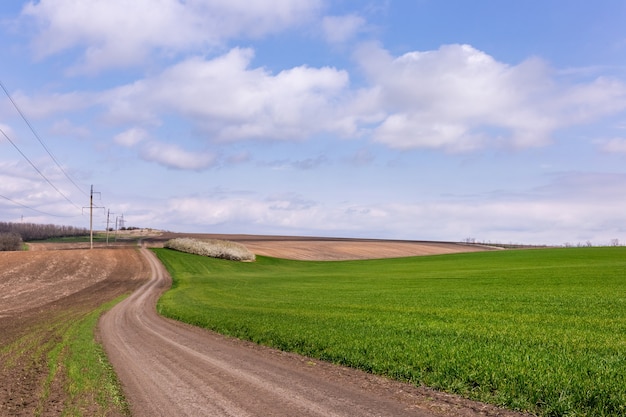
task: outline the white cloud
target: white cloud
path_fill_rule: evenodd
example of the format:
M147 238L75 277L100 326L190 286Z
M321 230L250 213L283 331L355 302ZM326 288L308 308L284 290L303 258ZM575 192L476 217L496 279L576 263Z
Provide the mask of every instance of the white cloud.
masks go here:
M0 136L0 142L4 143L8 143L6 141L5 135L12 139L12 141L15 136L14 132L11 126L0 123L0 131L1 129Z
M208 168L215 164L217 158L214 154L207 152L201 152L185 151L178 146L173 144L168 144L155 141L151 141L141 148L141 156L144 160L158 163L167 167L175 169L196 170L200 170Z
M22 12L22 16L35 20L37 31L32 45L37 56L43 58L74 48L84 49L81 61L73 68L74 72L95 72L109 68L121 68L141 64L155 49L165 54L173 54L218 46L226 39L238 37L258 37L285 29L315 16L321 7L321 0L275 0L271 1L221 0L196 0L183 2L179 0L134 0L130 2L123 0L43 0L27 3Z
M146 161L150 162L154 162L169 168L185 170L194 170L199 171L214 166L217 160L216 155L209 152L187 151L178 144L174 144L164 143L153 139L147 130L135 127L126 130L114 136L113 141L117 144L129 148L139 146L139 156Z
M210 60L194 57L168 68L158 75L108 92L106 100L109 107L108 119L123 122L133 120L142 123L158 124L159 118L165 115L175 114L190 121L216 141L232 141L245 139L296 140L305 138L316 132L345 129L337 119L337 102L345 91L348 83L348 73L331 68L297 67L282 71L274 75L262 68L248 68L253 55L253 50L235 48L223 56Z
M8 199L0 199L0 208L8 221L16 221L24 215L24 221L38 221L47 223L54 219L63 218L68 219L81 217L81 210L79 203L84 195L76 195L76 189L64 179L62 172L47 158L33 158L32 161L45 176L57 187L58 191L53 188L25 161L10 161L0 162L0 194ZM67 201L66 196L71 202Z
M113 138L114 142L120 145L127 147L132 147L139 143L143 141L147 138L148 134L144 129L138 128L131 128L117 135Z
M600 149L605 152L610 153L626 153L626 138L611 138L613 139L595 141L600 145Z
M352 39L357 35L360 30L362 30L366 23L365 19L357 15L347 15L343 16L327 16L322 19L322 30L327 41L331 43L342 43Z
M34 95L30 96L21 91L12 94L13 99L17 104L22 112L30 119L40 119L68 112L78 111L93 105L95 98L93 94L89 93L78 92L43 94Z
M230 233L245 233L251 229L259 233L270 231L274 234L298 235L347 236L431 240L460 241L469 237L486 242L562 245L567 242L577 244L589 241L597 245L608 244L612 238L626 239L626 228L623 224L623 208L626 203L626 190L623 176L570 173L554 179L543 189L530 190L522 194L485 194L461 197L451 197L415 203L373 202L347 202L331 204L311 200L302 195L292 194L265 197L257 194L226 193L212 198L187 197L171 199L165 204L160 221L175 225L180 230L188 230L191 226L195 230L226 230ZM607 186L596 188L597 180L604 180Z
M556 77L548 66L540 60L532 59L515 66L507 65L468 45L446 45L435 51L411 52L395 58L377 44L362 45L355 55L368 80L367 86L351 87L349 72L337 68L298 66L274 73L262 67L251 67L254 51L248 48L235 48L216 58L190 57L146 78L99 94L75 92L29 97L19 92L13 96L27 114L39 118L62 112L81 111L97 104L105 107L104 121L129 128L157 128L169 119L176 118L192 124L197 132L212 141L270 140L299 141L325 132L342 137L371 136L373 140L397 149L430 148L456 152L473 150L490 146L510 146L520 148L547 145L558 129L591 122L626 108L626 86L622 82L605 78L574 84L566 84ZM121 144L138 139L118 137Z
M79 138L84 138L89 137L91 132L87 127L74 125L71 121L66 119L63 119L58 121L54 122L50 128L50 132L56 135L61 136L67 136Z
M559 128L588 122L626 108L626 86L618 81L604 79L573 85L561 85L547 65L539 60L530 59L518 65L512 66L497 61L491 56L468 45L445 45L435 51L411 52L395 58L377 44L362 45L355 57L367 75L380 106L386 113L386 117L373 133L374 140L399 149L420 148L441 148L453 151L474 149L490 143L509 143L516 147L540 146L549 143L553 132Z

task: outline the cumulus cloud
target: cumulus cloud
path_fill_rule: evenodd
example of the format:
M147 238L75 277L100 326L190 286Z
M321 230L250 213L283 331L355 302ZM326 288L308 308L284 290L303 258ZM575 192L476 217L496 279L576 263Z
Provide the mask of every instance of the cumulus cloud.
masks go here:
M327 16L322 19L322 30L327 41L331 43L343 43L355 37L359 31L363 29L366 23L365 19L360 16L351 14L353 15L337 16Z
M626 153L626 138L616 137L618 138L614 138L606 140L602 140L596 141L600 146L601 150L608 153Z
M125 127L157 128L171 118L191 124L195 133L211 142L226 143L245 140L299 141L327 133L341 137L370 137L374 141L395 149L433 148L454 152L469 151L489 146L524 148L548 145L559 129L592 122L626 109L626 87L623 82L607 78L576 83L562 79L543 61L532 58L517 65L506 64L468 45L445 45L434 51L414 51L396 57L377 44L362 44L354 56L365 76L364 85L352 86L349 71L331 67L296 66L274 73L263 67L253 67L254 49L234 48L219 56L210 59L203 56L188 57L144 78L99 94L75 92L30 97L18 92L13 96L32 117L45 117L60 112L80 111L93 106L103 106L106 112L99 120ZM130 131L115 139L120 145L133 146L138 139ZM621 147L619 141L606 142L602 149L613 152ZM287 7L282 19L297 13ZM48 7L48 1L44 1L31 7ZM184 7L175 1L170 7ZM253 3L252 10L261 3Z
M547 65L538 59L530 59L518 65L509 65L498 61L489 55L468 45L445 45L434 51L414 51L395 58L378 44L365 44L354 54L368 78L379 105L386 113L381 123L374 128L373 139L394 148L439 148L455 151L469 150L489 144L505 142L516 147L542 146L550 142L553 131L563 127L588 122L626 108L626 87L622 82L601 78L593 82L574 85L561 84Z
M190 58L168 68L158 75L110 91L107 95L108 114L107 119L125 122L134 118L135 122L158 124L158 119L164 114L176 114L193 123L213 140L224 142L247 139L298 140L320 131L340 131L345 128L336 118L336 103L349 85L347 72L331 68L312 68L305 66L296 67L273 74L262 68L250 68L253 50L236 48L224 55L211 60L198 57Z
M84 196L76 193L78 191L64 180L64 175L49 158L33 158L32 161L45 176L58 187L58 191L53 188L25 161L6 161L0 162L0 196L6 197L0 200L0 207L3 211L6 221L50 222L50 218L81 218L81 208L76 206L76 202ZM70 201L59 194L60 190Z
M321 7L321 0L251 0L195 0L191 1L169 0L84 0L77 2L73 0L43 0L29 3L22 9L22 16L35 22L36 34L32 44L37 57L43 58L71 49L85 49L81 59L72 70L75 72L95 72L109 68L121 68L140 64L155 50L165 54L173 54L206 48L214 48L228 39L238 37L258 37L285 29L315 16Z
M267 165L277 170L287 170L291 169L302 170L311 170L324 166L331 165L331 161L329 160L328 156L324 155L319 155L316 157L306 158L301 160L297 160L293 161L289 160L283 160L273 161Z
M216 197L183 197L169 200L161 213L168 217L162 221L176 223L185 231L185 224L214 229L220 226L233 233L254 229L258 231L270 230L274 233L292 235L315 233L328 236L340 235L389 238L459 241L469 238L484 242L543 244L585 243L589 241L597 245L608 244L612 238L624 239L623 208L626 203L624 175L569 173L553 178L541 189L527 190L522 193L491 193L469 196L451 196L434 200L412 203L384 202L342 202L331 204L310 199L298 194L267 196L257 194L223 193ZM604 180L606 185L598 189L597 180ZM607 202L600 207L596 204L599 199Z
M113 138L114 142L125 147L132 147L139 143L147 138L148 134L145 129L137 128L131 128L117 135Z
M56 135L63 136L69 136L79 138L85 138L90 136L91 132L87 127L75 125L70 120L65 119L54 122L50 128L50 132Z
M181 145L166 143L154 139L147 130L137 127L133 127L118 134L113 137L113 142L124 147L129 148L137 147L140 156L143 160L156 163L164 166L168 168L184 170L195 170L197 171L209 168L215 165L217 161L216 155L210 152L201 152L185 150Z
M87 108L95 104L97 99L94 94L82 92L76 92L58 93L29 95L22 91L18 91L12 94L12 97L19 107L29 118L40 119L64 113L69 113Z
M7 137L12 138L15 136L13 129L11 127L11 126L0 123L0 137L2 142L6 143L5 136L9 136Z
M144 160L158 163L167 167L175 169L194 170L201 170L213 166L216 162L216 157L213 153L207 152L199 152L187 151L174 144L169 144L156 141L151 141L142 147L140 155Z

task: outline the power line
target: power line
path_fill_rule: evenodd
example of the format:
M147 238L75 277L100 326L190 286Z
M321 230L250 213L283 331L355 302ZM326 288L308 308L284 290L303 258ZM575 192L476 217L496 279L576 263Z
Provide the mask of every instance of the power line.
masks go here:
M13 146L29 163L39 174L42 178L60 194L67 201L75 207L80 210L81 208L74 203L64 194L49 180L19 148L4 131L1 127L0 132Z
M0 195L0 197L5 199L11 202L12 203L22 207L26 209L30 210L46 215L56 217L68 218L73 217L78 217L76 216L70 216L58 215L45 212L34 208L23 204L13 200L3 195Z
M32 125L18 106L0 79L0 86L16 110L44 149L60 170L64 175L79 191L85 195L87 195L85 191L78 186L74 180L70 177L57 160L53 155L49 149L44 143Z

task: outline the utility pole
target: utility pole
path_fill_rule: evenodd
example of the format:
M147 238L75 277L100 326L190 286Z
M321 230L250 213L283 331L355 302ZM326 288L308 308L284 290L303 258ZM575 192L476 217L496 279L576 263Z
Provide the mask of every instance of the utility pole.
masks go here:
M93 249L93 207L94 209L93 200L93 196L94 192L93 189L93 185L91 185L90 200L89 208L90 212L90 249ZM98 208L103 208L104 210L104 207L95 207ZM96 192L96 194L101 194L98 192Z
M110 214L110 209L107 209L107 213L106 230L106 244L108 247L109 243L109 230Z
M124 223L123 214L120 215L122 216L117 216L116 219L115 237L115 241L117 241L117 232L119 228L123 228L124 227Z
M90 249L93 249L93 184L91 185L90 200Z

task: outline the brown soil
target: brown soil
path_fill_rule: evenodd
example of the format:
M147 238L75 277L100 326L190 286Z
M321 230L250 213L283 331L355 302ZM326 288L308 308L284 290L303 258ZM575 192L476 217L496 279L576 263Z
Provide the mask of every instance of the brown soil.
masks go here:
M44 392L50 364L48 354L58 341L59 327L69 320L79 319L105 302L136 289L148 276L147 264L135 248L120 249L27 251L23 252L0 252L0 416L32 416L38 413L42 416L60 416L68 399L68 385L63 372L57 372L49 385L49 392ZM102 412L95 405L87 411L99 416ZM47 248L43 244L40 249Z
M22 416L33 415L38 406L44 416L60 415L67 397L65 383L61 378L50 385L52 392L42 404L40 390L47 373L44 355L33 361L32 351L7 361L3 348L19 338L45 326L53 315L76 310L86 311L125 292L141 287L101 319L100 334L111 361L121 380L134 416L268 416L468 416L516 416L520 414L424 388L392 381L354 370L224 337L204 330L162 318L156 314L155 305L158 296L169 287L170 278L150 251L128 248L98 249L51 250L0 254L0 415ZM363 241L331 239L201 235L206 238L225 238L243 243L257 254L303 259L357 259L365 257L390 257L478 250L473 246L420 242ZM171 235L163 235L147 243L158 246ZM85 415L101 415L102 410L86 410ZM148 272L153 278L145 282Z
M164 233L159 236L146 239L146 243L150 246L161 246L166 240L178 237L191 237L199 239L218 239L234 241L243 244L250 250L258 255L303 260L349 260L417 256L493 250L498 248L483 245L456 243L452 242L438 242L395 240L302 237L239 235L197 234Z

